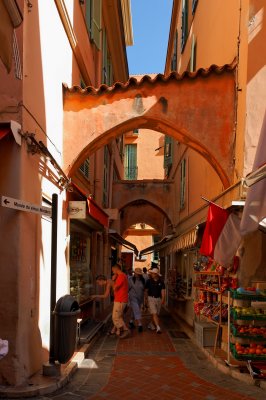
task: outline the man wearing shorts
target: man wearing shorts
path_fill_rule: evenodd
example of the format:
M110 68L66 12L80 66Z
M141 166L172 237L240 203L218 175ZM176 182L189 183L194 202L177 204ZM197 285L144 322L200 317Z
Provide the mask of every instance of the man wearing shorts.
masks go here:
M116 332L119 337L120 334L120 338L125 338L129 336L130 332L123 318L123 314L127 306L128 300L128 280L127 276L123 273L119 264L115 264L112 268L113 273L117 276L114 283L113 287L114 293L114 301L112 317L114 326L116 327Z
M154 268L148 271L150 277L146 283L145 289L148 297L148 303L150 312L152 315L153 322L151 322L148 326L149 329L154 330L156 329L156 333L159 334L161 333L161 329L159 323L159 315L161 306L165 301L165 285L162 279L158 268Z

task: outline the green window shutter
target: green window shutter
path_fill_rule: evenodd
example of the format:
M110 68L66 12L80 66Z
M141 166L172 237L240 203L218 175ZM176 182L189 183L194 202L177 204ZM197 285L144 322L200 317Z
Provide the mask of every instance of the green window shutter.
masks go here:
M102 83L107 84L108 84L108 80L107 77L108 73L107 68L108 68L107 61L107 38L106 31L104 28L103 32L102 49Z
M181 54L184 50L187 39L188 33L188 2L187 0L183 0L182 15L182 27L181 46Z
M178 31L176 30L174 39L173 54L171 62L171 69L172 71L176 71L177 69L177 63L178 47Z
M180 172L180 209L182 209L185 207L186 183L186 159L183 159L180 166L181 167Z
M195 13L198 2L198 0L193 0L192 3L192 14L194 14Z
M194 33L192 36L191 50L190 67L190 72L192 72L196 70L196 43Z
M91 38L92 32L92 0L86 0L85 15L86 22L87 28L90 36Z
M82 163L79 169L82 174L89 180L90 174L90 165L89 158L88 160L87 158L83 164Z
M137 178L137 171L138 173L137 164L137 145L133 144L130 144L125 146L125 154L126 152L125 159L125 179L128 180L136 180Z
M172 165L172 153L173 141L172 137L166 136L165 135L164 152L164 168L167 168Z
M110 87L113 83L113 71L111 59L108 56L107 61L107 83Z
M91 0L93 1L92 14L92 23L91 21L92 26L91 33L91 37L94 42L96 46L100 51L101 47L101 27L102 7L102 0Z

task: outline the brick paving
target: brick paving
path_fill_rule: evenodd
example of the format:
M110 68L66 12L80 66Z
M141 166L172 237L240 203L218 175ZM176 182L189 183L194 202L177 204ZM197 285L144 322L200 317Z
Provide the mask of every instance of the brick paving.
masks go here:
M248 385L218 371L208 360L204 353L188 338L181 332L181 328L168 316L163 318L164 326L163 333L159 335L146 329L141 334L134 329L130 337L124 340L102 334L91 350L87 357L81 364L73 379L67 386L56 393L37 398L39 400L47 400L52 398L58 400L100 400L104 399L115 400L211 400L266 400L266 393L259 387Z

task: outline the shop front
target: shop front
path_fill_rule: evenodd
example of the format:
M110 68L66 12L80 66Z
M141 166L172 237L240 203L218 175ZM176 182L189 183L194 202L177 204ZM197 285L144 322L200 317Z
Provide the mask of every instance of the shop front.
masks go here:
M98 274L106 274L108 266L107 258L108 248L107 232L108 226L108 217L100 207L91 199L85 199L79 196L83 200L70 200L68 205L69 223L70 242L69 246L70 294L78 301L81 311L81 318L83 322L90 318L95 318L102 310L101 304L95 302L91 299L91 295L96 293L95 278ZM71 197L77 198L74 193Z

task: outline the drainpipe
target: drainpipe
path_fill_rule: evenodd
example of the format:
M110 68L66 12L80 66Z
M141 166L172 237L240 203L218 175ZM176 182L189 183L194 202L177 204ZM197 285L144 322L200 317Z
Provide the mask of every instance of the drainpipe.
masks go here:
M112 198L113 184L113 180L114 162L114 158L113 145L111 148L110 169L109 174L109 186L108 203L108 208L112 208Z

